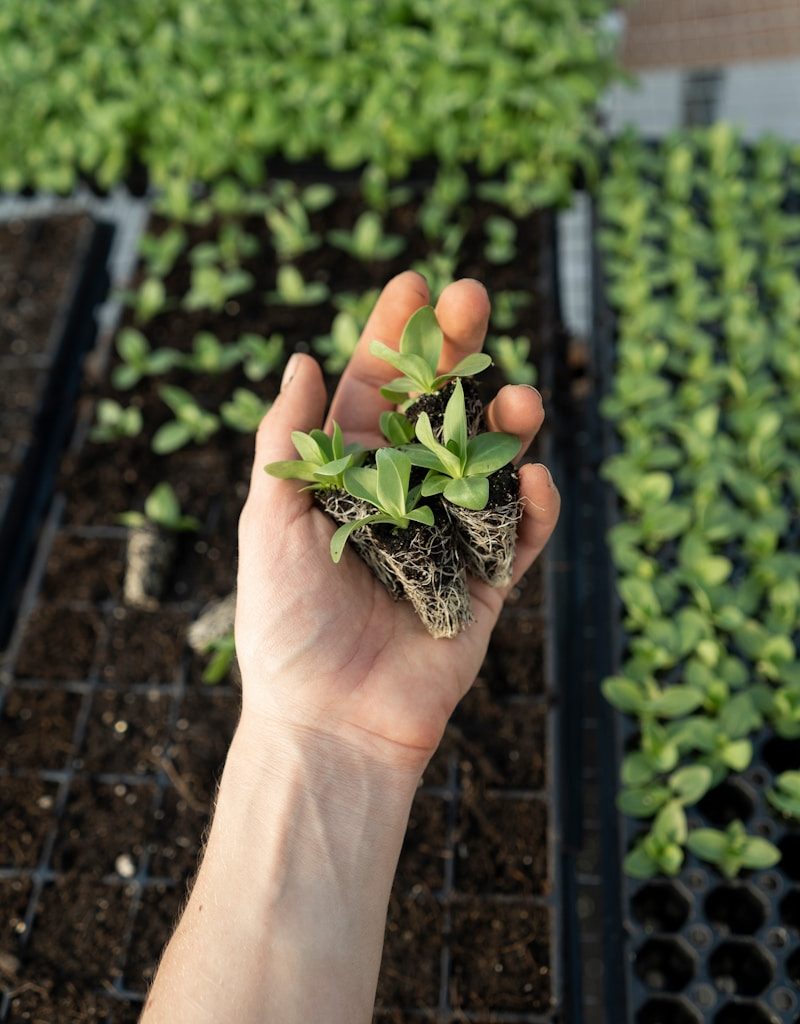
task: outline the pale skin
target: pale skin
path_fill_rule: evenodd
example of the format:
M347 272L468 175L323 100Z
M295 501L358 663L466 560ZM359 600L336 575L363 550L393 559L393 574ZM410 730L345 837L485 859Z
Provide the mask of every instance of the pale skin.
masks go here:
M414 792L454 709L476 676L507 592L470 581L475 623L455 639L429 638L406 602L394 602L351 549L335 567L327 550L334 527L296 482L274 479L262 471L267 463L296 457L289 434L339 421L347 438L375 448L383 442L377 428L379 413L390 407L377 390L396 372L368 353L369 342L376 337L396 348L405 320L430 298L423 277L405 271L384 288L325 418L325 391L319 365L308 355L290 359L280 394L259 428L249 495L240 520L236 642L243 687L243 709L220 785L213 824L192 895L163 957L141 1019L144 1024L308 1024L366 1024L371 1021L389 896ZM440 373L483 344L491 306L484 286L467 278L445 288L435 308L446 338ZM545 466L531 464L519 471L525 511L519 529L514 578L518 581L548 541L559 515L559 495ZM487 410L490 428L519 435L525 451L544 420L541 396L534 389L506 386Z

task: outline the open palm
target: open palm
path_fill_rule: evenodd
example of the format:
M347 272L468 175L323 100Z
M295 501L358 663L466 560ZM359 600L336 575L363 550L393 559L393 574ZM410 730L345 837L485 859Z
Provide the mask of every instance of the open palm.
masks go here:
M241 517L236 639L246 707L299 728L324 732L377 756L421 771L439 742L449 716L477 674L506 593L475 580L470 581L475 623L454 639L432 639L406 601L395 602L350 547L337 567L330 561L329 542L335 527L297 482L275 479L262 472L266 463L295 457L290 432L320 427L327 403L321 371L311 356L295 356L288 367L281 393L259 428L250 493ZM397 349L404 322L430 298L423 277L406 271L384 288L333 399L327 422L339 421L347 439L374 448L384 443L378 429L379 414L392 406L378 392L394 371L367 351L375 337ZM446 337L440 373L482 345L489 317L489 299L480 283L463 279L444 290L435 310ZM560 498L545 467L528 464L519 472L525 511L520 525L514 581L518 580L540 552L557 522ZM539 393L524 387L505 387L487 410L490 427L520 436L523 454L544 419Z

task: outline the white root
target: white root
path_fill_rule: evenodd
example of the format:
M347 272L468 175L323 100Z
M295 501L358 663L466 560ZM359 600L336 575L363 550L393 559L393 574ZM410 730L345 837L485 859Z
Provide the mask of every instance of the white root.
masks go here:
M177 547L175 536L149 524L129 530L126 551L126 570L124 584L124 599L126 604L133 607L148 610L156 609L166 587Z
M522 505L518 498L496 508L476 511L446 503L447 511L453 523L457 542L470 572L479 579L494 587L506 586L511 580L516 548L517 529L522 513Z

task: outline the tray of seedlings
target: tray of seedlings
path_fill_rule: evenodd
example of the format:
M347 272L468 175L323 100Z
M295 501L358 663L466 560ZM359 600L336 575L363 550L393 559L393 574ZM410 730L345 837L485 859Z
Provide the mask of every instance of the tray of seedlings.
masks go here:
M596 365L605 395L605 480L610 484L606 509L613 566L605 627L611 638L604 693L611 706L607 803L607 863L620 866L607 882L620 899L608 929L609 1019L651 1024L794 1024L800 1017L800 708L798 503L800 499L800 221L796 196L800 179L796 153L773 139L747 148L722 124L704 132L680 135L654 147L628 139L613 145L597 211Z
M452 516L449 536L497 581L508 571L503 529L489 531L470 512L498 467L471 461L482 406L506 380L539 385L550 408L556 337L552 216L509 208L503 185L476 186L456 173L425 189L391 186L374 177L338 186L277 180L256 194L227 179L188 204L168 193L157 200L109 359L91 362L75 441L62 462L58 486L5 661L0 703L0 783L7 826L0 852L0 886L7 915L0 953L0 1020L135 1020L193 875L220 770L240 710L231 624L237 520L247 489L255 427L276 392L285 361L293 351L311 351L322 361L331 389L348 359L380 286L401 268L422 270L435 297L454 276L473 276L485 282L494 303L488 348L495 367L450 381L413 381L407 392L433 391L419 410L385 420L388 454L360 453L346 466L360 525L320 487L317 498L349 533L348 544L365 553L367 536L391 538L399 508L376 507L372 485L393 459L408 478L400 512L419 511L421 487ZM509 597L478 681L459 708L416 798L391 900L376 1012L379 1021L561 1021L560 943L552 617L552 566L546 555ZM351 455L340 436L299 438L307 474ZM443 617L418 609L428 628L445 633L464 624L468 613L455 601ZM438 446L444 429L466 442L457 467ZM393 576L372 562L410 600L409 582L392 551ZM548 458L547 425L530 458ZM492 484L491 504L502 511L504 487ZM437 329L427 309L426 338Z
M80 215L45 218L14 219L0 224L0 563L4 568L0 582L0 645L7 635L14 598L21 583L42 511L48 481L53 475L68 423L66 415L77 393L81 355L91 346L95 331L94 312L108 285L105 266L112 230Z

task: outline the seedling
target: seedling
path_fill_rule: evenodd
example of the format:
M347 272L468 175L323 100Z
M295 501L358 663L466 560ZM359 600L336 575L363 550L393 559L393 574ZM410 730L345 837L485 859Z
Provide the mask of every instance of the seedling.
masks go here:
M220 342L215 335L207 331L203 331L194 336L192 354L181 357L180 365L194 373L214 375L224 373L240 362L241 358L241 349L236 345L226 345Z
M703 828L694 830L690 833L686 842L687 847L699 858L717 866L724 876L731 879L736 877L742 869L759 870L770 868L779 862L781 855L779 849L766 839L761 837L748 835L742 822L737 820L730 823L724 831L711 828Z
M244 260L258 253L258 240L234 222L224 224L221 228L216 242L209 241L199 243L192 248L189 258L194 267L207 267L219 265L229 272L238 269Z
M190 288L183 301L184 308L190 311L208 309L218 312L222 311L230 299L250 289L254 282L252 275L243 269L224 270L214 265L196 265L192 270Z
M627 874L638 879L646 879L662 874L673 877L678 874L684 859L684 846L687 840L688 831L686 817L683 807L678 800L670 800L659 811L648 834L635 845L625 858L624 869Z
M453 369L443 374L437 374L437 369L441 356L444 337L432 306L423 306L410 317L403 330L398 352L377 339L371 342L370 350L373 355L387 362L403 374L380 389L383 397L396 402L406 402L414 395L434 395L444 384L458 377L470 377L481 372L491 365L491 357L482 353L474 353L459 361Z
M329 288L322 282L306 282L298 269L291 265L283 265L278 268L276 278L276 289L267 294L267 299L271 302L289 306L305 306L316 305L327 300L329 293Z
M175 418L162 425L156 432L152 440L152 450L161 455L172 453L189 443L204 444L219 428L220 423L217 416L204 410L189 392L176 386L164 386L158 391L162 399L174 413Z
M795 770L782 772L776 778L774 787L767 791L767 797L770 803L780 812L787 817L800 820L800 771Z
M152 350L144 334L133 328L123 328L119 333L116 340L116 350L123 362L113 369L111 379L114 387L127 390L133 387L144 377L164 374L174 367L180 360L180 352L171 348Z
M376 455L376 469L360 468L346 470L344 474L344 485L349 494L366 502L375 508L376 512L341 526L332 537L330 545L331 557L336 564L340 561L347 540L354 531L369 525L387 524L397 529L407 529L412 522L432 527L434 523L433 510L428 506L419 504L421 496L421 487L409 488L410 475L412 463L408 456L394 449L380 449Z
M146 234L142 237L138 247L147 269L148 277L162 279L171 272L178 258L183 251L187 243L187 236L185 231L180 225L173 225L160 235Z
M383 233L383 225L381 215L374 211L367 211L359 216L351 232L339 229L328 232L328 242L362 262L390 260L402 252L406 244L403 238Z
M276 204L269 207L266 212L265 217L271 233L272 242L279 259L283 261L294 259L303 254L318 248L321 242L320 236L312 231L308 214L304 205L300 200L292 196L285 199L282 204Z
M422 412L416 420L415 431L419 444L405 449L414 464L428 470L421 486L424 497L441 494L453 524L457 543L470 571L491 586L507 585L511 577L516 547L516 532L521 513L518 476L510 463L520 450L519 437L499 433L480 433L470 438L462 383L457 379L445 409L442 430L442 443L436 439L427 412Z
M489 262L495 264L505 264L511 262L516 255L516 248L517 228L513 221L501 216L492 216L486 219L485 225L487 240L484 249L484 255Z
M392 208L409 202L413 195L412 188L405 186L391 186L389 175L380 167L374 165L366 168L361 178L361 194L366 204L372 209L380 213L385 213Z
M223 681L230 673L236 658L234 635L232 631L231 632L210 642L205 651L211 656L201 676L203 683L209 685L215 685Z
M658 812L668 801L675 800L682 806L690 806L698 802L712 785L712 772L709 767L702 765L690 765L673 771L664 783L653 783L639 787L632 787L622 790L617 799L617 806L623 813L635 818L649 818Z
M314 430L309 433L294 431L291 436L295 448L300 456L300 460L282 461L271 463L264 467L266 472L281 479L293 479L309 482L308 490L318 491L344 488L344 474L346 470L360 466L365 456L365 450L358 444L345 444L341 428L334 421L332 433L330 437L320 430Z
M120 293L122 299L133 308L135 320L139 324L145 324L169 307L169 301L163 281L158 277L146 276L135 291L124 291Z
M420 445L405 449L413 464L428 470L420 491L425 498L441 493L448 502L466 509L479 510L485 509L489 498L489 476L510 463L520 450L519 437L499 433L483 433L469 439L463 388L460 380L456 380L453 392L446 406L443 429L443 444L435 439L428 414L422 413L416 421L415 432Z
M115 401L110 399L100 399L97 404L97 411L96 422L90 433L90 440L96 443L108 443L138 436L141 431L143 423L141 411L138 407L132 406L125 408Z
M528 361L530 352L531 344L529 339L523 336L515 337L504 335L490 340L487 346L495 362L500 368L507 380L512 384L534 386L537 380L537 372L535 367Z
M358 343L360 332L358 325L354 317L349 312L339 312L333 320L330 334L315 338L312 342L312 347L317 354L324 357L324 369L331 374L340 374L348 363Z
M169 483L163 482L155 487L144 502L144 512L129 511L119 515L118 520L129 529L126 548L126 569L124 581L124 597L127 605L150 610L156 607L165 587L176 554L178 534L198 531L201 524L196 518L183 514L176 495Z
M222 404L220 408L220 415L224 424L230 428L242 433L254 433L270 406L249 389L238 388L234 390L232 399Z
M197 518L182 514L177 496L169 483L163 481L154 488L146 499L144 505L144 512L130 511L120 514L118 519L121 524L131 528L141 528L151 524L172 533L191 532L199 530L201 525Z
M280 366L284 358L284 339L282 335L275 333L266 338L254 333L245 333L240 338L237 344L242 355L243 369L248 380L256 382L261 381Z

